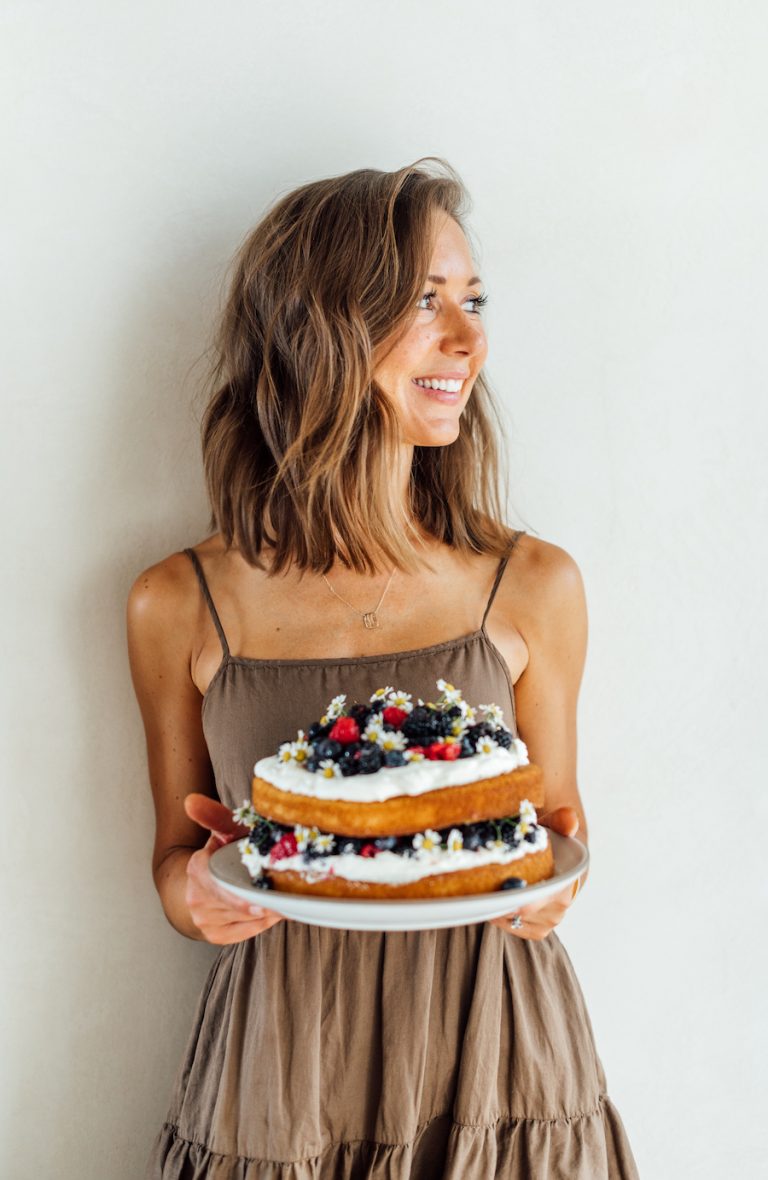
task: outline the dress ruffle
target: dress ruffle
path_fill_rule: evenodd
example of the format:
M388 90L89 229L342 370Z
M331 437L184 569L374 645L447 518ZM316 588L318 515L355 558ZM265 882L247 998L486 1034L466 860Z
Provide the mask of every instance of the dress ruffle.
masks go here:
M361 1140L329 1144L318 1153L298 1160L270 1160L220 1154L180 1136L176 1127L166 1123L154 1149L151 1174L172 1180L402 1180L414 1176L438 1180L489 1180L493 1177L518 1177L537 1180L637 1180L637 1171L620 1117L607 1096L603 1094L595 1110L555 1121L501 1118L492 1124L472 1126L454 1122L449 1115L437 1116L420 1128L409 1143L387 1144Z

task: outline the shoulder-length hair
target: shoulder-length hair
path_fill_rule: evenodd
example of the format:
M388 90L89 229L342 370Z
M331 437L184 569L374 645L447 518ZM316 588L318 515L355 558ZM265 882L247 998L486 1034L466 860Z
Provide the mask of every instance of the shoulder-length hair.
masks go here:
M264 568L263 549L270 546L269 573L295 568L326 573L336 560L361 573L374 573L381 562L412 572L422 564L415 545L419 529L460 551L503 555L513 534L502 521L496 436L504 430L489 387L481 371L461 418L459 438L447 446L414 447L408 507L392 478L398 466L400 431L394 408L373 379L374 365L412 323L432 256L435 212L444 211L461 225L470 200L458 174L440 158L426 157L394 172L364 169L305 184L277 201L245 240L234 259L232 279L215 338L211 396L202 423L203 460L213 519L228 548L235 547L250 564Z

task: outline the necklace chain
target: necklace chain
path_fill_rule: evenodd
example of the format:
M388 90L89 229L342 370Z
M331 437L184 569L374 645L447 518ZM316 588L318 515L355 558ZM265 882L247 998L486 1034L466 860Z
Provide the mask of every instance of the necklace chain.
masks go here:
M325 574L321 574L330 592L342 602L351 609L362 616L364 624L367 629L374 629L379 628L378 611L388 590L395 571L393 567L380 598L373 610L363 611L356 607L341 596L333 587L327 578Z

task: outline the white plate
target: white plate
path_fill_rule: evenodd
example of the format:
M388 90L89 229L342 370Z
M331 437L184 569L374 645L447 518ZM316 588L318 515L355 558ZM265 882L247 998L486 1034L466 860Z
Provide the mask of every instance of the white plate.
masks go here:
M589 852L580 841L550 832L555 863L555 876L544 881L524 888L496 891L492 893L433 899L381 900L373 899L357 900L316 896L255 888L241 860L237 841L213 853L210 864L211 872L218 883L235 894L292 919L316 926L367 931L403 931L432 929L472 924L510 913L533 901L540 901L560 891L582 874L589 862Z

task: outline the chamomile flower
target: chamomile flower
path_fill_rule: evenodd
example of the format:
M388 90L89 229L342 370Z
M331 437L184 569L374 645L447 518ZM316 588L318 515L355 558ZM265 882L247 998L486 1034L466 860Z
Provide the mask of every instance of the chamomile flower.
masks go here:
M328 720L338 718L343 712L346 701L346 694L340 694L333 698L326 711L325 715ZM326 719L322 724L328 724Z
M309 757L309 744L305 736L304 731L300 729L297 736L297 740L291 744L291 750L293 759L302 765Z
M520 806L518 829L521 835L525 835L537 823L537 816L534 806L527 800L522 800Z
M252 828L259 822L260 817L248 800L244 800L242 805L234 809L232 813L233 819L236 823Z
M487 736L482 736L477 740L475 748L477 753L486 755L491 754L499 748L498 743L493 739Z
M407 713L411 712L413 708L412 698L411 694L398 690L392 690L387 699L387 705L398 708Z
M485 847L489 850L502 852L506 850L506 846L503 840L495 838L485 842Z
M375 690L370 698L370 702L374 703L386 700L388 696L395 691L391 686L386 686L386 687Z
M478 708L483 711L485 717L484 719L496 727L501 726L506 727L504 721L502 709L494 703L485 705L479 705Z
M362 735L363 740L379 744L383 732L383 718L379 715L374 715L368 722Z
M425 756L422 752L411 749L404 750L404 755L406 762L416 762L424 760Z
M319 833L313 841L313 848L326 854L331 851L335 843L334 836L328 833Z
M405 735L400 731L390 731L382 730L376 740L378 745L385 751L405 751L406 741Z
M280 762L288 764L294 760L293 743L287 742L280 745L277 756Z
M413 838L412 844L418 857L424 857L439 852L441 845L441 840L439 832L429 829L424 832L416 834Z
M463 850L463 837L461 831L455 827L449 832L446 843L447 843L447 850L451 852L457 852Z
M442 701L449 705L458 704L462 699L462 695L461 691L451 684L442 678L437 680L436 684L442 695Z
M338 763L330 759L324 759L319 764L317 773L323 777L328 778L341 777L341 769Z
M453 719L451 727L451 735L457 739L462 737L469 727L470 723L464 716Z
M308 846L312 842L319 830L315 827L311 828L301 825L294 825L294 833L296 840L297 851L304 851Z

